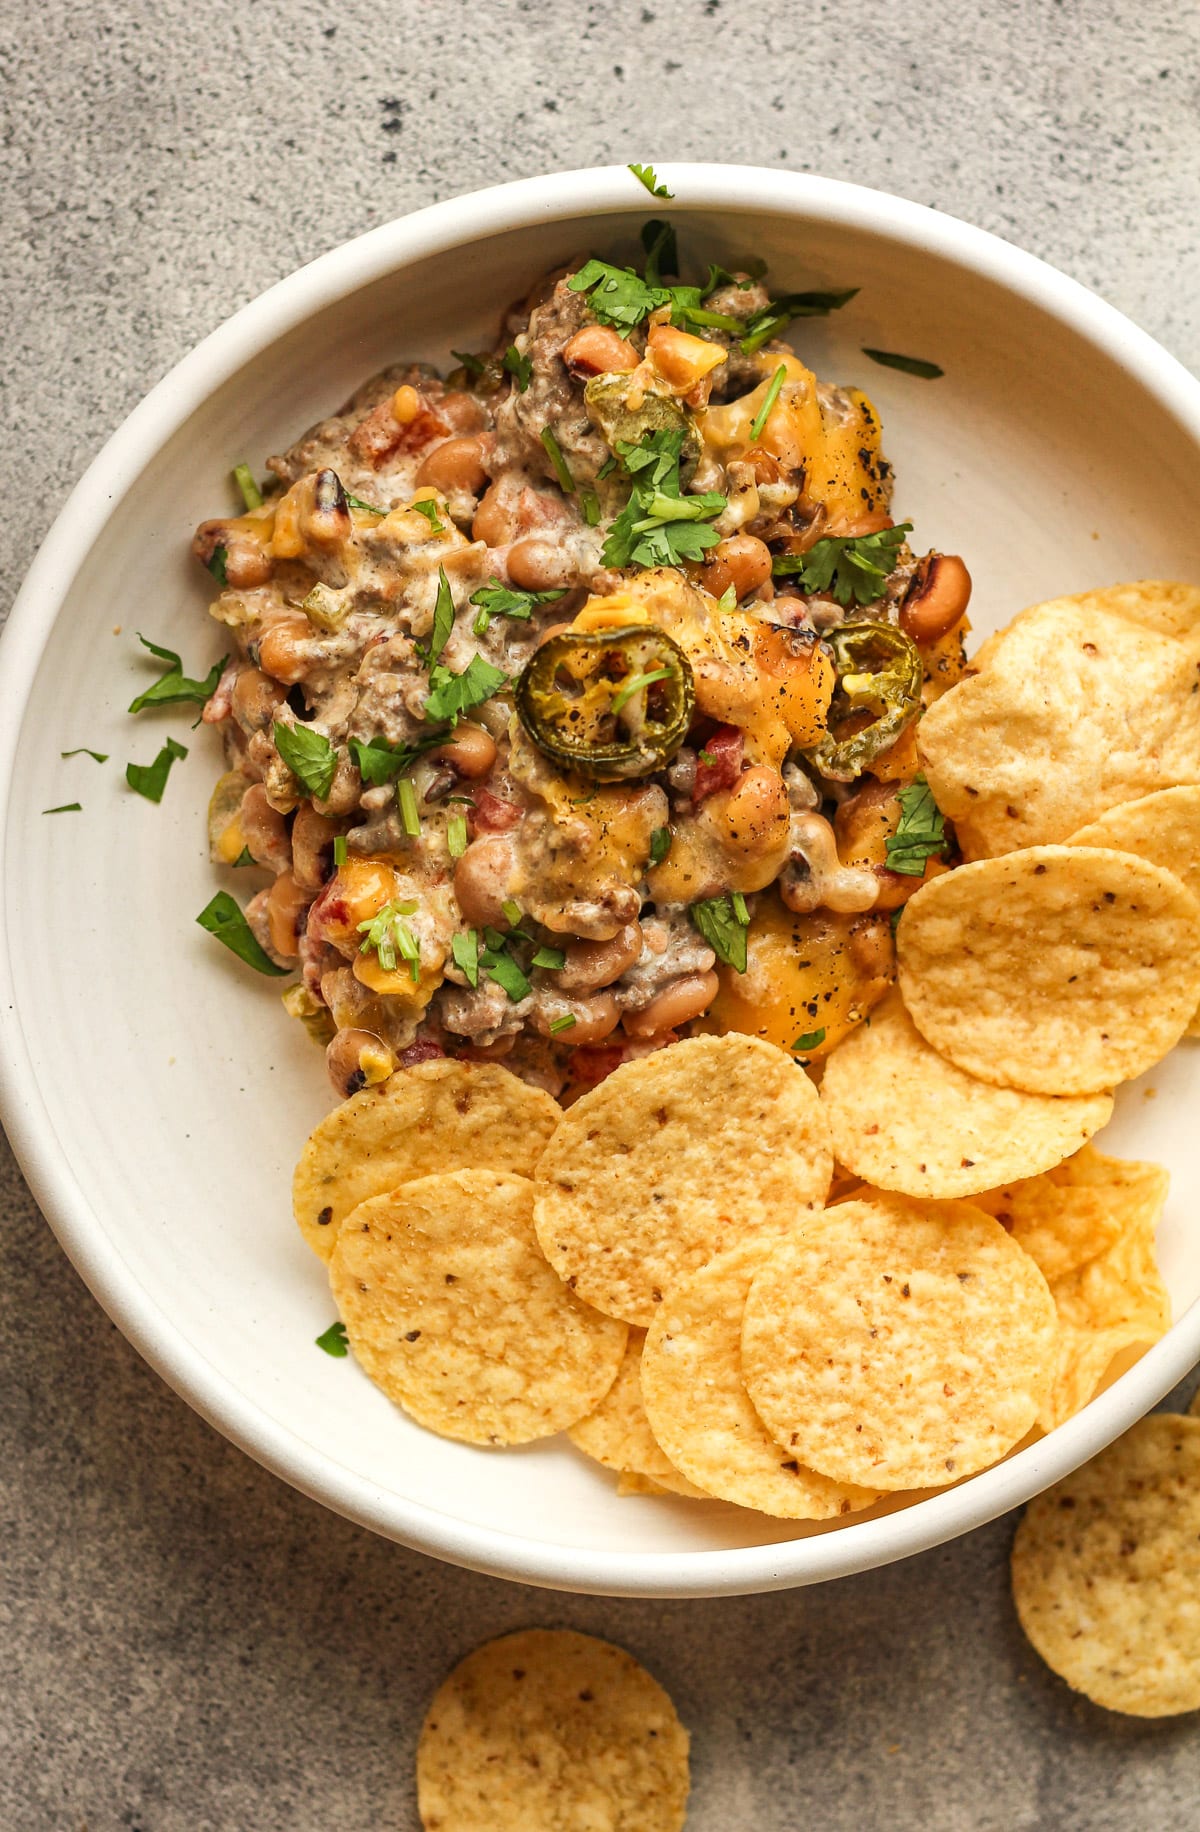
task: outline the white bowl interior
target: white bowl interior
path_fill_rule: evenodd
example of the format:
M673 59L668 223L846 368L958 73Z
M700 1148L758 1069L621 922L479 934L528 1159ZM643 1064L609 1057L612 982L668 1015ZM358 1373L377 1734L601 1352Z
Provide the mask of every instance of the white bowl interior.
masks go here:
M85 1258L120 1317L119 1285L143 1316L160 1312L179 1348L168 1374L248 1445L311 1491L352 1509L378 1527L466 1561L582 1588L755 1588L812 1576L800 1529L725 1507L616 1497L610 1480L561 1441L495 1454L448 1443L411 1425L349 1361L332 1361L312 1345L334 1316L323 1268L302 1244L289 1213L290 1172L306 1132L330 1105L320 1054L280 1009L278 988L243 969L192 922L219 884L245 896L251 874L218 874L206 859L204 805L220 764L218 740L180 711L129 719L123 710L145 679L134 632L179 649L196 674L221 652L219 629L206 618L204 580L186 551L195 522L228 506L227 471L241 457L256 467L382 364L408 354L438 360L490 338L500 306L578 248L632 255L637 214L580 215L573 221L541 221L422 259L317 312L216 388L118 497L54 624L21 723L5 860L8 941L19 1021L49 1128L43 1147L88 1197L93 1231ZM908 241L800 214L711 208L678 217L685 247L696 260L763 254L777 286L860 285L862 294L841 315L792 327L797 347L822 377L862 384L878 404L897 477L896 511L915 523L915 542L963 552L977 581L972 620L982 634L1034 600L1132 576L1198 576L1194 508L1200 490L1196 442L1123 366L1025 297ZM1167 1163L1173 1180L1160 1246L1177 1318L1200 1294L1200 1232L1189 1228L1200 1185L1194 1114L1199 1060L1194 1045L1124 1092L1103 1145ZM167 732L191 746L158 808L126 791L124 761L149 761ZM937 359L946 378L930 384L870 364L863 343ZM704 1578L688 1576L697 1556L779 1543L778 1559L703 1561ZM107 767L58 754L80 744L112 753ZM240 1396L239 1424L211 1396L219 1390ZM85 812L42 817L41 809L77 799ZM877 1528L862 1557L891 1555ZM637 1575L616 1576L617 1561L640 1556Z

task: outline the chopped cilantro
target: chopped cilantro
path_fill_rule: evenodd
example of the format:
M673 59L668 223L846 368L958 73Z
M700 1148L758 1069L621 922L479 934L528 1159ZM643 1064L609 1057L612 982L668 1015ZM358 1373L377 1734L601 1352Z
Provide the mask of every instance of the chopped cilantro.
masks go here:
M325 735L304 724L291 725L275 720L273 729L275 746L281 758L307 793L317 800L326 798L332 786L337 766L337 752Z
M240 492L247 512L252 512L262 507L263 499L249 466L243 462L236 465L233 470L232 477Z
M419 982L420 973L420 949L419 942L406 918L417 911L418 905L415 901L390 900L372 917L357 924L357 931L366 937L359 948L361 953L374 951L383 970L390 973L396 971L398 955L408 962L413 983Z
M746 355L754 353L783 330L793 318L826 315L845 306L858 292L858 287L839 291L813 291L789 294L770 300L765 308L742 325L741 349Z
M577 487L572 473L553 430L548 425L543 428L540 436L541 442L550 459L560 486L566 495L574 494Z
M601 510L599 501L595 491L591 486L584 486L580 491L580 500L585 522L589 526L595 527L599 524L601 517Z
M439 566L438 577L439 581L429 642L425 644L416 644L417 653L431 670L438 661L453 628L456 610L451 590L444 566Z
M791 1052L801 1052L814 1050L824 1042L827 1030L823 1027L797 1037L790 1046Z
M245 963L263 975L283 977L290 971L271 960L254 935L241 908L228 892L222 891L216 894L196 918L197 923Z
M661 668L636 675L627 680L612 698L610 710L614 715L620 712L633 695L661 680L673 678L674 670L667 668Z
M480 954L480 963L491 979L502 987L510 1001L516 1003L526 997L530 990L530 982L518 963L504 946L499 948L489 946Z
M689 915L695 927L722 962L744 974L747 966L747 931L749 918L745 903L738 892L732 898L727 894L690 905Z
M488 663L483 656L476 654L459 675L439 665L430 671L431 691L425 703L424 715L427 720L442 722L450 721L466 710L489 699L506 684L507 678L503 671Z
M336 835L333 842L333 856L335 868L339 869L347 863L347 839L345 835Z
M479 959L479 940L477 932L472 928L462 932L458 932L452 937L451 950L454 961L462 972L472 988L478 987Z
M215 547L206 564L207 569L222 588L227 587L227 548L222 543Z
M334 1358L345 1358L348 1354L348 1341L346 1327L343 1322L337 1321L315 1339L315 1345Z
M467 370L468 374L474 377L482 376L485 371L485 364L482 358L472 353L459 351L452 349L450 353L463 368Z
M56 814L62 812L82 811L82 804L77 803L64 804L42 810L42 814Z
M364 781L373 785L386 784L403 775L423 752L442 742L444 733L429 733L407 744L394 745L382 737L378 736L366 742L356 738L349 739L349 749Z
M633 481L630 500L614 520L601 553L602 563L609 566L674 566L687 559L698 560L721 538L709 522L727 508L726 497L715 493L683 495L680 485L680 463L684 434L682 429L657 429L636 445L618 440L618 453Z
M475 634L484 635L493 617L503 616L515 619L531 618L533 606L555 601L563 597L564 591L527 592L505 586L494 577L470 596L469 603L480 608L472 626Z
M540 946L532 956L532 966L552 971L561 970L565 965L565 951L547 946Z
M519 927L523 913L515 900L507 899L502 902L501 908L505 919L511 928Z
M924 379L938 379L944 375L944 370L938 364L925 360L863 346L863 354L876 363Z
M413 502L410 506L413 511L421 515L428 521L431 531L436 534L445 532L445 526L440 518L436 501L430 498L426 498Z
M922 877L929 858L944 856L947 849L944 818L937 807L925 776L920 774L898 794L901 816L896 831L885 838L886 868L903 875Z
M670 848L672 837L671 829L667 827L661 827L652 832L650 842L649 862L653 866L657 866L665 859Z
M60 752L60 757L65 760L81 754L86 754L98 763L102 764L108 761L109 753L100 753L87 747L78 747L72 750Z
M448 852L452 858L459 858L465 853L469 837L466 817L461 814L454 814L447 820L446 837Z
M619 268L593 258L566 281L569 290L589 294L588 303L593 314L600 322L617 329L625 336L653 311L672 302L670 292L659 285L649 285L631 268Z
M146 766L129 763L126 769L126 779L129 786L140 795L156 804L161 802L169 774L174 761L185 758L188 754L187 749L170 736L152 763Z
M751 426L750 436L752 442L757 441L764 430L770 414L774 406L787 375L786 364L781 363L774 372L762 405Z
M548 1027L551 1035L555 1035L574 1027L578 1021L575 1014L568 1013L552 1020Z
M232 863L234 868L252 867L257 864L248 847L244 845L239 854Z
M912 525L906 522L870 535L858 537L831 537L818 541L804 555L775 555L771 569L775 577L796 577L805 591L830 593L843 606L871 604L880 597L888 576L896 564L896 555Z
M671 199L673 195L664 183L659 182L653 166L633 163L627 167L653 197Z
M531 358L519 351L515 343L509 345L502 359L502 368L514 378L518 392L523 393L529 388L532 377L533 366Z
M127 710L135 715L147 707L190 703L204 705L215 690L228 658L224 656L216 662L203 681L184 677L180 655L150 641L139 634L138 641L159 660L167 664L166 672L153 685L137 696Z
M381 517L385 516L390 512L379 506L367 502L346 491L346 502L350 507Z
M729 584L721 595L717 602L719 610L726 613L733 612L737 606L737 591L735 585Z

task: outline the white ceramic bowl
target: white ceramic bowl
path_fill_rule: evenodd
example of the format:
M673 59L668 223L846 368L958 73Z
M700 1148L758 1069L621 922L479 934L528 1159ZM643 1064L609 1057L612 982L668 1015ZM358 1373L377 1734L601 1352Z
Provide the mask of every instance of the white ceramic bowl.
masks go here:
M500 308L542 271L580 249L631 255L651 202L624 167L519 182L425 210L331 252L247 306L165 377L115 435L72 495L35 561L0 649L0 758L4 917L0 970L3 1112L25 1172L67 1252L111 1316L162 1375L219 1429L287 1480L354 1520L436 1556L531 1583L596 1592L683 1596L799 1585L880 1564L947 1539L1022 1501L1093 1454L1157 1401L1200 1356L1200 1230L1189 1229L1200 1183L1195 1116L1200 1054L1183 1046L1142 1085L1124 1088L1105 1145L1169 1164L1174 1182L1159 1245L1178 1320L1166 1338L1074 1420L999 1466L908 1508L831 1529L796 1529L723 1506L616 1497L610 1480L560 1442L496 1454L445 1442L411 1425L355 1368L312 1346L333 1315L323 1269L299 1239L288 1209L291 1167L307 1131L329 1104L321 1058L279 1007L277 988L242 969L192 922L218 883L206 856L203 809L219 763L216 737L182 717L124 715L141 681L135 630L178 649L199 674L220 650L187 542L195 522L227 507L227 471L243 456L257 467L371 372L403 354L439 359L489 338ZM798 346L821 376L865 384L879 406L898 479L896 509L916 523L916 542L965 553L977 583L972 618L982 633L1034 600L1135 576L1200 577L1194 504L1200 495L1200 384L1146 336L1082 287L1001 241L916 205L837 182L764 170L695 165L665 171L685 248L698 259L763 254L777 286L861 286L841 315L793 326ZM149 761L167 731L192 746L157 808L125 790L123 762ZM946 377L933 385L869 364L862 344L937 359ZM108 767L58 754L79 744L113 753ZM41 809L78 799L85 812L43 817Z

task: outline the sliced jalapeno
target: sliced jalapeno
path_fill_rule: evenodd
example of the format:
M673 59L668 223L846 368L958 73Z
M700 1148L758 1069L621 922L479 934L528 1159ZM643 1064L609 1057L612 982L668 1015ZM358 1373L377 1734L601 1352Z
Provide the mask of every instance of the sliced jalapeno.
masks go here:
M879 715L863 728L839 740L830 730L807 754L821 774L835 781L851 781L895 742L920 708L923 673L920 655L914 643L895 624L873 621L849 622L830 632L826 640L834 653L839 677L831 710L831 721L869 708Z
M647 624L590 631L564 631L541 643L515 683L515 706L526 732L542 752L560 765L602 781L638 778L660 768L675 755L687 734L695 701L691 666L679 646L662 631Z

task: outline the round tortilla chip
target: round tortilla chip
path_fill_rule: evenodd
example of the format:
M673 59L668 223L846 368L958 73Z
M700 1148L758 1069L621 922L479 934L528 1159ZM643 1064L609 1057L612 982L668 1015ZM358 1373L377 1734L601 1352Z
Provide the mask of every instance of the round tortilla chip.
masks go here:
M820 1092L838 1162L874 1186L918 1197L961 1198L988 1191L1008 1180L1048 1169L1075 1151L1109 1120L1114 1102L1110 1093L1065 1098L995 1087L956 1067L927 1044L910 1019L898 994L893 993L869 1020L840 1043L827 1060Z
M372 1380L421 1424L447 1437L476 1444L515 1444L546 1437L578 1421L598 1404L617 1375L628 1335L624 1325L587 1307L563 1286L539 1251L532 1223L533 1186L526 1178L478 1169L425 1177L358 1205L344 1221L330 1263L330 1284L354 1354Z
M1071 1687L1107 1709L1141 1717L1168 1716L1200 1708L1200 1420L1160 1412L1144 1418L1098 1456L1031 1502L1015 1535L1012 1556L1012 1591L1021 1627L1040 1656Z
M361 1202L414 1179L455 1168L485 1168L530 1176L562 1112L546 1092L528 1085L498 1064L471 1064L442 1059L395 1072L387 1081L362 1091L333 1110L310 1134L293 1177L293 1202L296 1219L307 1242L322 1259L330 1259L343 1217Z
M833 1168L827 1126L812 1082L786 1053L759 1039L732 1034L690 1038L619 1068L566 1111L536 1170L538 1237L551 1264L582 1298L611 1314L648 1327L670 1287L718 1252L746 1238L778 1235L825 1198Z
M1183 582L1148 580L1114 585L1077 595L1071 602L1123 618L1130 622L1185 642L1200 632L1200 586Z
M899 985L910 1016L928 1043L966 1072L987 1082L1050 1095L1080 1095L1104 1091L1149 1069L1179 1040L1200 1000L1200 905L1172 873L1129 854L1092 848L1043 846L962 867L927 883L909 900L897 933Z
M1200 785L1186 785L1163 790L1113 808L1069 837L1066 845L1099 848L1134 854L1172 872L1195 896L1200 897Z
M973 1201L998 1219L1036 1262L1052 1286L1106 1251L1132 1226L1149 1226L1152 1239L1169 1185L1169 1176L1159 1165L1108 1156L1089 1144L1050 1171L979 1194Z
M917 730L918 751L938 807L953 819L963 855L974 860L1067 838L1107 809L1178 783L1200 783L1200 722L1195 713L1200 661L1194 633L1181 641L1191 613L1168 595L1192 588L1116 587L1109 592L1054 600L1023 612L982 646L972 662L972 673L928 709ZM1149 608L1158 589L1163 612L1157 628Z
M533 1629L511 1634L484 1644L460 1662L438 1688L427 1713L416 1752L418 1807L424 1832L574 1832L585 1827L624 1832L678 1832L684 1824L689 1786L689 1739L666 1692L630 1653L607 1642L571 1631Z
M870 1505L880 1497L878 1490L836 1483L805 1467L770 1437L750 1400L742 1378L741 1337L746 1294L765 1254L762 1242L735 1247L707 1263L669 1293L648 1334L642 1356L642 1389L650 1426L676 1466L702 1490L718 1498L781 1518L822 1520L840 1517Z
M837 1481L885 1490L941 1486L995 1463L1026 1435L1046 1398L1055 1365L1057 1330L1053 1301L1041 1272L998 1222L967 1203L922 1204L902 1197L873 1193L806 1220L795 1238L772 1248L750 1286L742 1327L743 1374L751 1400L773 1438L806 1464Z
M595 1411L567 1430L572 1442L589 1457L624 1476L636 1475L651 1480L657 1489L693 1496L703 1493L682 1476L654 1435L644 1409L641 1382L641 1364L646 1331L631 1326L622 1363L615 1381Z

